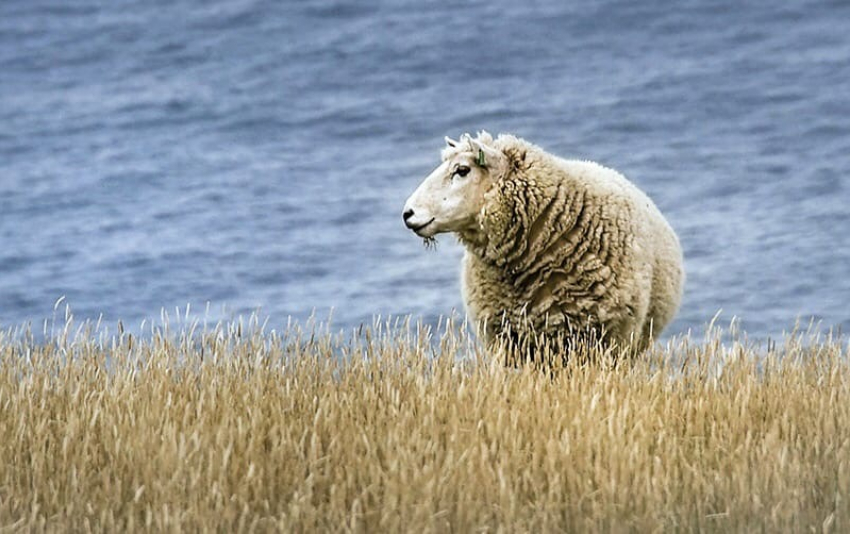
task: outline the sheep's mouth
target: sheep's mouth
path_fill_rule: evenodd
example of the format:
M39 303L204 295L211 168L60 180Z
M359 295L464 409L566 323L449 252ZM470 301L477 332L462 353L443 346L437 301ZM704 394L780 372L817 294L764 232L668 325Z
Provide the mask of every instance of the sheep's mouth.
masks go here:
M422 237L420 233L421 229L422 230L431 224L436 220L432 216L432 219L420 225L416 226L411 226L410 228L413 232Z

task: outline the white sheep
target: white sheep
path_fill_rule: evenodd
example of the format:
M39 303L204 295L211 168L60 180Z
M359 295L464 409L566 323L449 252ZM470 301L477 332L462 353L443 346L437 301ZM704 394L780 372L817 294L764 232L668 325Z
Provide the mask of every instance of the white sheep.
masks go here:
M677 236L652 201L620 173L592 162L565 160L548 154L539 147L511 135L501 135L495 140L484 131L475 138L465 134L458 142L447 138L441 164L428 176L406 202L403 215L406 226L428 242L438 233L454 232L466 249L463 261L462 292L468 315L477 323L485 343L493 344L526 332L550 342L569 343L579 332L592 333L607 347L630 347L642 351L673 318L680 304L684 280L683 259Z

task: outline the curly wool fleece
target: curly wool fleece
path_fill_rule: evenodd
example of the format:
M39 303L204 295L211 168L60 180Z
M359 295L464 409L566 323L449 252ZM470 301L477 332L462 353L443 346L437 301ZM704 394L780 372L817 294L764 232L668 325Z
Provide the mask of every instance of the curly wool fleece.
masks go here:
M672 320L680 304L684 280L682 249L674 231L651 200L620 173L592 162L562 160L523 140L507 134L494 139L482 132L475 141L502 152L508 159L508 171L491 184L477 219L477 228L458 234L467 251L463 261L462 292L469 315L484 327L481 331L485 341L494 344L502 333L529 331L562 341L578 331L592 330L606 345L631 346L642 350ZM444 161L459 152L476 150L471 138L465 136L457 146L444 150Z

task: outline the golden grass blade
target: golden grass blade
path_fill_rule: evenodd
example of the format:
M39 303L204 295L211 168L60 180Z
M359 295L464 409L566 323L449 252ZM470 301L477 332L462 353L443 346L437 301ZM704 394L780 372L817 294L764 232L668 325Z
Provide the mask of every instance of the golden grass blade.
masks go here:
M839 339L793 336L768 351L739 340L721 343L717 330L698 343L689 338L670 340L627 367L572 363L554 372L506 367L484 354L462 325L450 321L435 329L392 319L350 334L292 324L281 334L254 319L202 329L185 319L182 329L152 325L150 334L132 335L120 325L116 336L84 325L75 331L70 314L51 340L38 341L24 329L0 334L0 528L12 531L49 530L388 531L654 531L663 530L841 532L850 529L850 375L847 351Z

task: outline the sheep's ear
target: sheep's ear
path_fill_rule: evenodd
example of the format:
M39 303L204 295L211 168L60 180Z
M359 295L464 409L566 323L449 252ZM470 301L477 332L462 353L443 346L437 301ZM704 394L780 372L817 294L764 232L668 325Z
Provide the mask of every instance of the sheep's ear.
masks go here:
M447 146L451 148L455 148L456 147L458 143L447 136L444 138Z
M471 139L472 145L476 148L478 152L476 156L476 164L482 167L491 166L502 160L505 156L500 151L493 148L474 139Z

